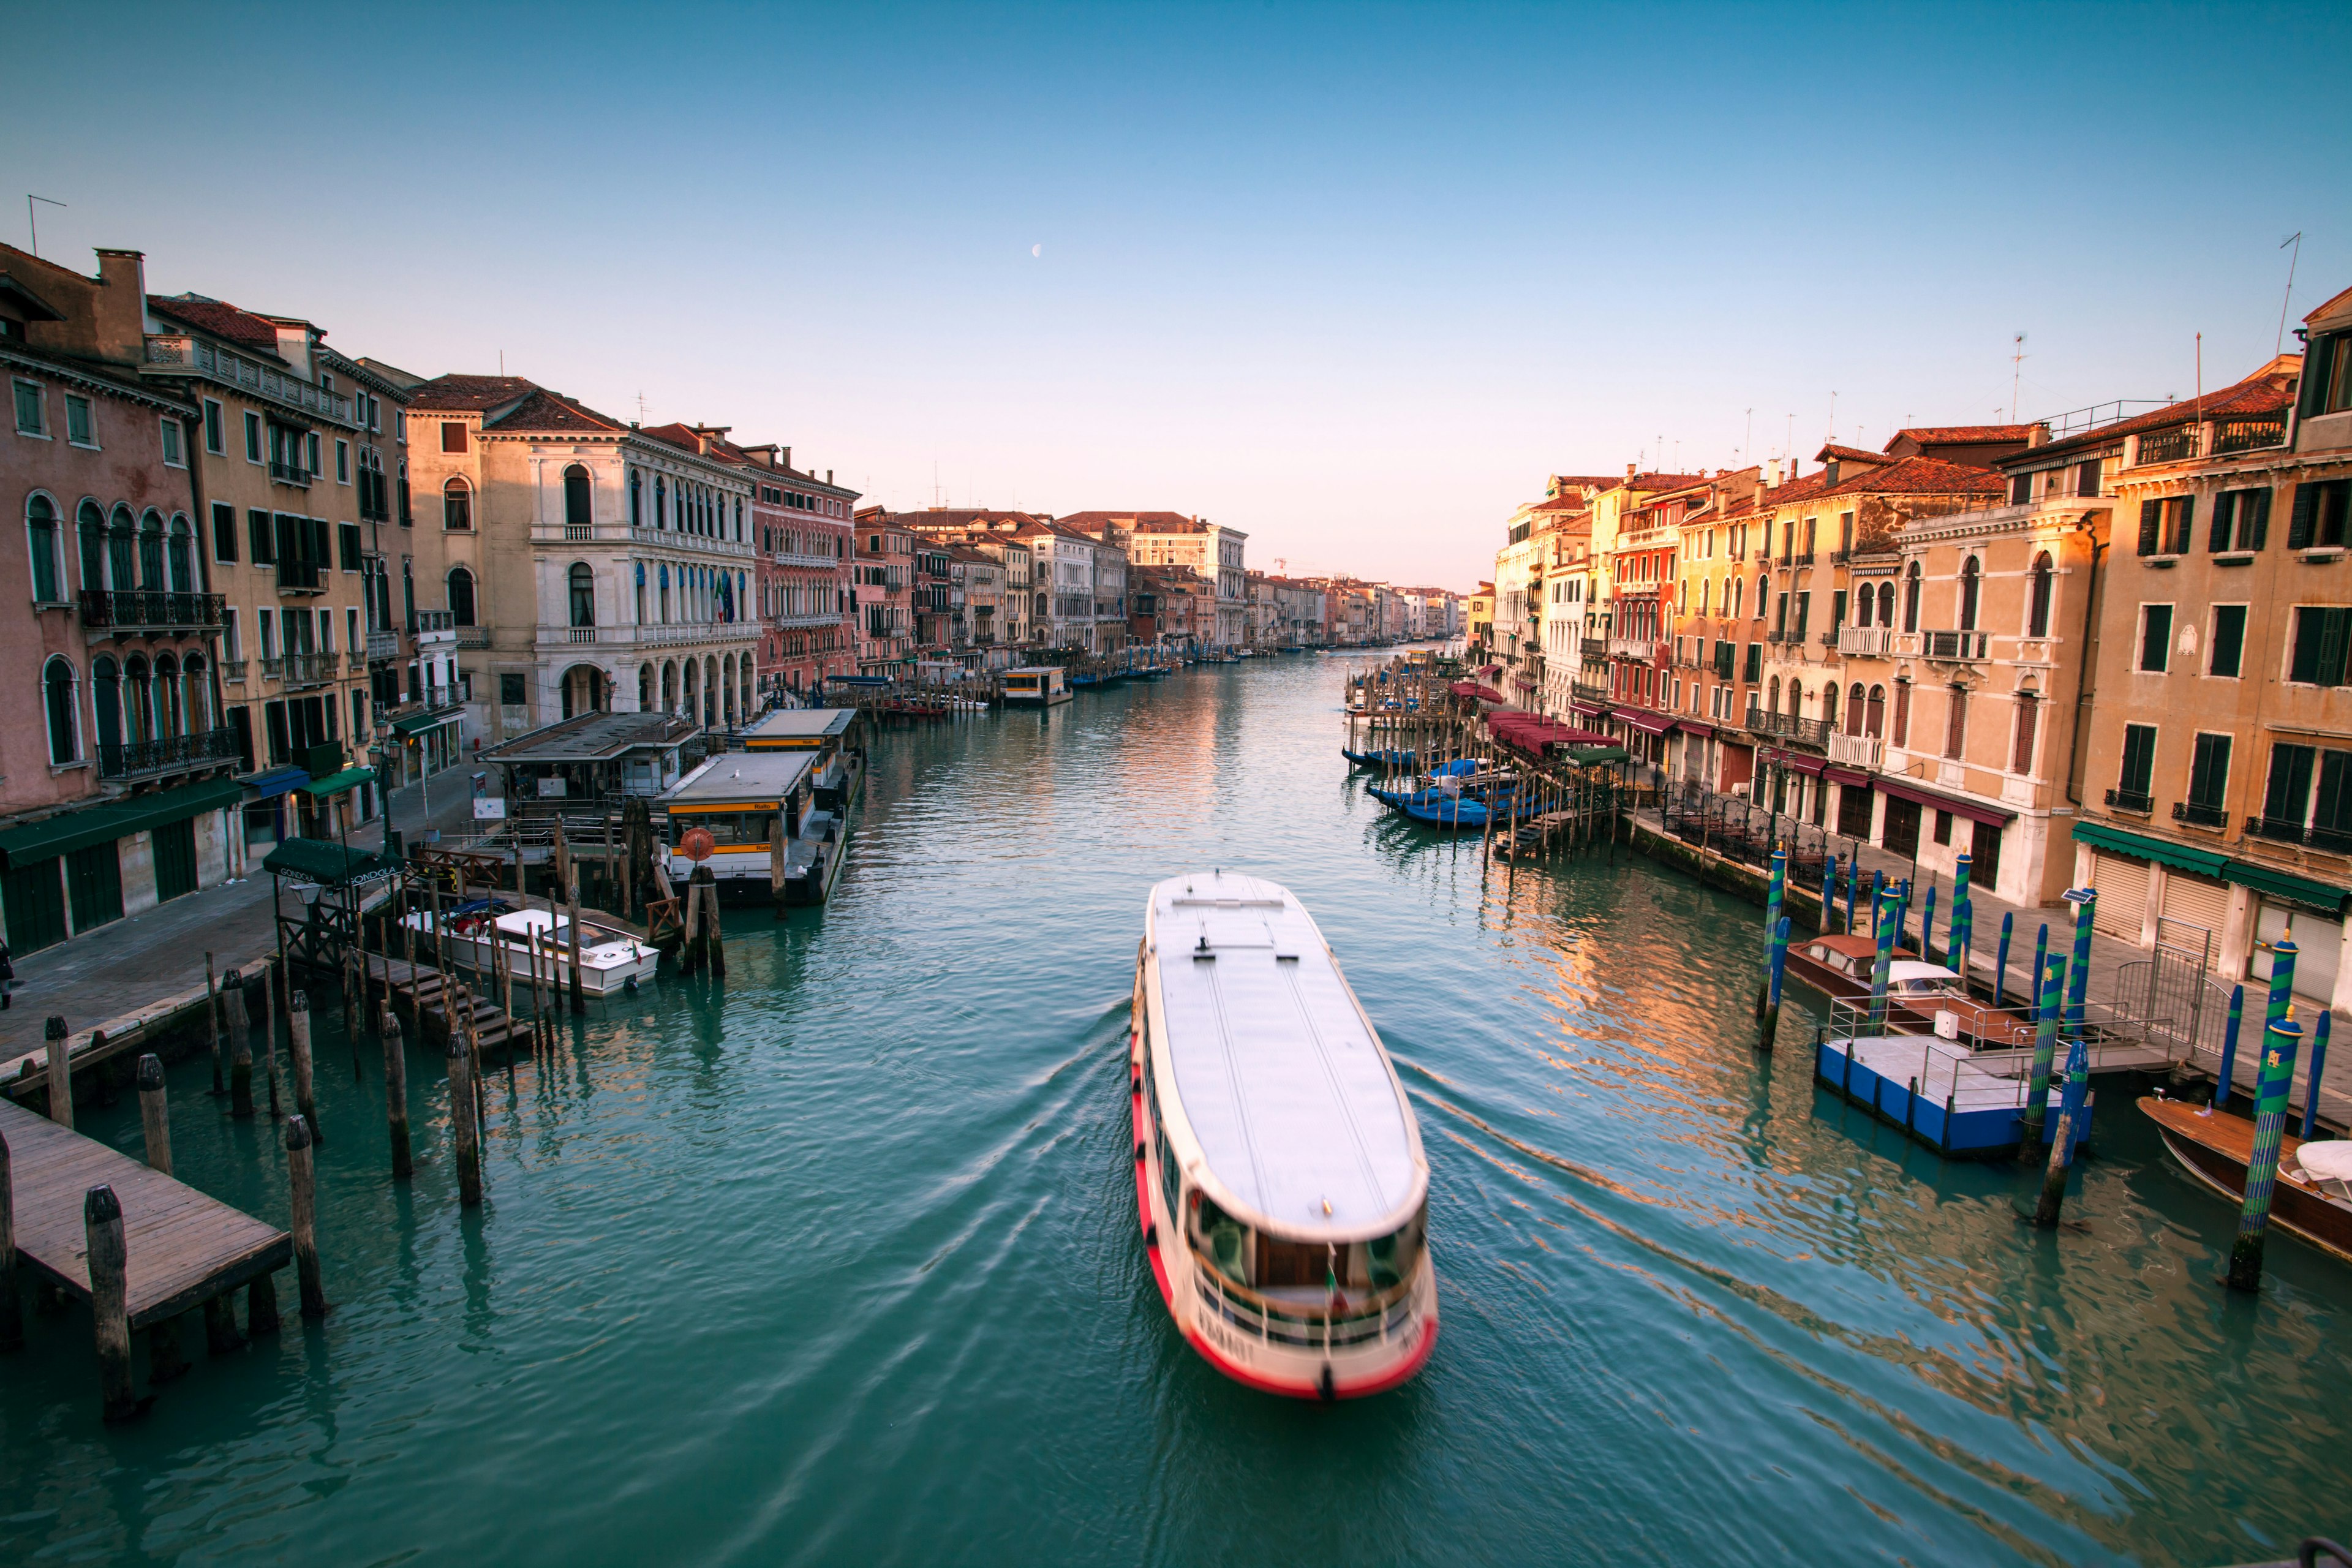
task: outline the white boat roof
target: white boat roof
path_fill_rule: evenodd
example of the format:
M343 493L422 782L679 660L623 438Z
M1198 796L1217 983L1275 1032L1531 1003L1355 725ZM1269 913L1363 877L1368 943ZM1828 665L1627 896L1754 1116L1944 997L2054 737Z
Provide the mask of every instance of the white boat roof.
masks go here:
M1958 985L1960 977L1944 965L1912 960L1897 960L1890 962L1889 972L1890 981L1902 980L1937 979Z
M1402 1223L1426 1191L1418 1131L1394 1072L1308 913L1286 888L1260 879L1214 872L1171 879L1151 889L1149 922L1157 957L1165 1049L1182 1110L1213 1180L1244 1212L1292 1236L1356 1238L1381 1234Z
M773 806L792 793L814 764L814 752L804 750L769 750L755 752L730 752L715 755L656 797L656 804L665 807L722 806L734 804Z

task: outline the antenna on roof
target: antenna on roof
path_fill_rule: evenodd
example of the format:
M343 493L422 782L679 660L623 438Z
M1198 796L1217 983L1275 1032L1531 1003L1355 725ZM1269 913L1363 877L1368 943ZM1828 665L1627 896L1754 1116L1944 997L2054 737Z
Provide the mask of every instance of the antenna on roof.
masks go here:
M2025 355L2022 350L2022 344L2026 339L2026 334L2021 331L2013 335L2012 373L2012 395L2008 412L2008 422L2016 423L2018 416L2019 389L2021 374L2021 362Z
M37 228L35 203L44 203L66 208L68 205L51 198L45 198L27 193L28 227L30 234L30 253L37 259Z
M2299 247L2302 233L2298 231L2281 242L2279 248L2287 248L2291 244L2294 247L2284 297L2283 300L2279 329L2274 348L2274 355L2283 351L2284 331L2292 295L2293 281L2296 266L2299 261Z
M649 419L649 406L646 399L641 388L636 399L639 405L641 423Z
M1835 419L1835 405L1838 395L1834 388L1831 395L1827 439L1831 442L1834 443Z
M502 348L498 351L499 362L499 373L502 379L505 374Z

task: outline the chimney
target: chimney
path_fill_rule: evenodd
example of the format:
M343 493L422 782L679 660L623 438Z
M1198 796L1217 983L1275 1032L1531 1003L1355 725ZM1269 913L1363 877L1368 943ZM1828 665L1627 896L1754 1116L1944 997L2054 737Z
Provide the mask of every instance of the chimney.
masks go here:
M825 481L830 487L834 482L834 470L827 469Z
M1626 464L1625 474L1626 480L1630 483L1636 477L1637 468L1635 463L1630 461Z
M98 248L100 289L93 297L98 356L116 363L142 363L145 357L145 289L143 276L143 252L132 249Z

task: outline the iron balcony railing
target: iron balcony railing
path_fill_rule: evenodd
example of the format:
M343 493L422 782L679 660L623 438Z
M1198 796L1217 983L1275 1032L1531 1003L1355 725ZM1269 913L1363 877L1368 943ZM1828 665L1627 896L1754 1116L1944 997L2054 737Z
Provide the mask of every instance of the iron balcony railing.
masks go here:
M2226 825L2226 808L2221 805L2189 802L2175 802L2170 815L2174 820L2196 825L2219 828Z
M2135 467L2185 460L2198 457L2200 448L2200 427L2190 425L2169 430L2150 433L2138 437L2136 447Z
M312 477L306 466L272 459L268 465L269 478L276 482L306 489L310 486Z
M1751 732L1783 737L1817 749L1826 748L1832 731L1828 724L1820 720L1766 710L1757 706L1749 706L1745 726Z
M1815 552L1809 550L1795 553L1785 564L1807 569L1815 563Z
M1949 661L1979 661L1988 658L1989 634L1972 631L1925 631L1920 634L1920 650L1923 657L1932 659Z
M2150 814L2153 809L2153 798L2149 794L2113 787L2105 792L2105 802L2107 806L2116 810L2139 814Z
M236 759L240 755L234 729L220 727L186 735L126 742L101 742L97 749L100 778L106 780L122 780Z
M2352 832L2313 825L2308 826L2295 820L2249 816L2245 825L2247 833L2272 841L2302 845L2329 853L2342 855L2352 854Z
M2276 415L2256 418L2222 422L2216 426L2215 453L2221 455L2280 446L2286 441L2287 416L2283 412Z
M330 683L336 679L341 657L333 653L300 653L262 659L264 679L278 679L289 689Z
M303 559L280 559L275 566L278 590L281 593L317 593L322 591L323 570L320 563Z
M217 628L221 625L225 595L151 590L85 590L80 593L79 605L82 623L89 629L140 630L199 630Z

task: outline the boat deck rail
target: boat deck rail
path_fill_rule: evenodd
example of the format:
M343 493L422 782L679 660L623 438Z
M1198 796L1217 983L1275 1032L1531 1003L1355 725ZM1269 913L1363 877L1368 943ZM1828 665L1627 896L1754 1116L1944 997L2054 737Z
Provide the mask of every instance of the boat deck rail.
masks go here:
M1204 1293L1226 1322L1264 1342L1316 1349L1342 1348L1376 1341L1385 1342L1412 1321L1412 1293L1420 1269L1427 1266L1425 1255L1414 1264L1415 1273L1341 1312L1297 1302L1279 1302L1230 1279L1189 1237L1186 1242Z

